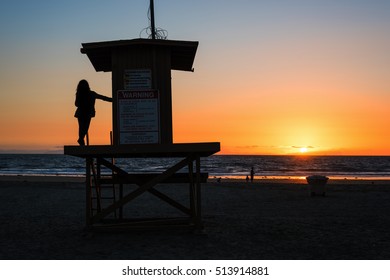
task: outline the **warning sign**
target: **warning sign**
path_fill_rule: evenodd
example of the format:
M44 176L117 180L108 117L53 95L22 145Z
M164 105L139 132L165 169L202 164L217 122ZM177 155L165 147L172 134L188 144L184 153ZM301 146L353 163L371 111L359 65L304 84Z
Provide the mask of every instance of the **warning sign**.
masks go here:
M118 112L119 144L156 144L160 142L160 131L159 108L159 94L157 90L120 90L117 92Z

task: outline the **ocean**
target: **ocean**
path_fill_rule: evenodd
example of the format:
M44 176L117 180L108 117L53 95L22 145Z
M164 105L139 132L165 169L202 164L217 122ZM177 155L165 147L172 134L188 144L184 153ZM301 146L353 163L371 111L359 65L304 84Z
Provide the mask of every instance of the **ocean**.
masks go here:
M249 173L252 166L255 172L255 178L303 178L310 175L323 175L332 178L355 179L390 179L390 156L253 156L215 155L210 157L201 159L202 171L208 172L210 178L245 178ZM68 176L83 176L85 173L85 160L80 158L59 154L0 154L0 175L21 175ZM180 160L175 158L153 159L117 159L117 164L127 171L136 173L143 172L157 172L165 170L165 168Z

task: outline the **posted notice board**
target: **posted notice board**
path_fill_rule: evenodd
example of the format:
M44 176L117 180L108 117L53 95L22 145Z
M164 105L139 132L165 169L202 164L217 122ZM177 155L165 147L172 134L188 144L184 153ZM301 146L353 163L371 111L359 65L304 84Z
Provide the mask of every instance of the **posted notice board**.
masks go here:
M124 72L124 90L145 89L151 89L152 87L152 78L151 69L126 69Z
M160 130L159 107L159 93L157 90L147 89L141 90L119 90L117 93L117 98L119 138L119 144L156 144L160 143Z

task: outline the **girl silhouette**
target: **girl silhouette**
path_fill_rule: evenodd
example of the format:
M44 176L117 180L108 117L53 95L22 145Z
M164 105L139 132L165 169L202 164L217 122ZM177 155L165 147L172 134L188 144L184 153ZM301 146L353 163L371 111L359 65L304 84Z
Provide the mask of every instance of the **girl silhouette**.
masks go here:
M112 102L112 98L107 97L90 90L89 83L85 80L81 80L78 84L76 94L75 107L76 105L77 109L74 116L78 119L79 129L79 137L77 142L82 146L86 145L85 144L84 139L88 131L92 117L95 117L95 107L94 107L96 99L100 99L105 101Z

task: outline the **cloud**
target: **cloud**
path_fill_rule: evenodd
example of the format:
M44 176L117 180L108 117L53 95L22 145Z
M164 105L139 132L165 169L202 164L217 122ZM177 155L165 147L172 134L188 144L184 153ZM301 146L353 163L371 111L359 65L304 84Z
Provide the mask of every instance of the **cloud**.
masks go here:
M298 149L305 148L309 149L313 149L316 147L312 146L297 146L293 145L295 146L291 146L291 148Z
M246 146L235 146L235 148L244 149L252 149L262 147L258 145L248 145Z

